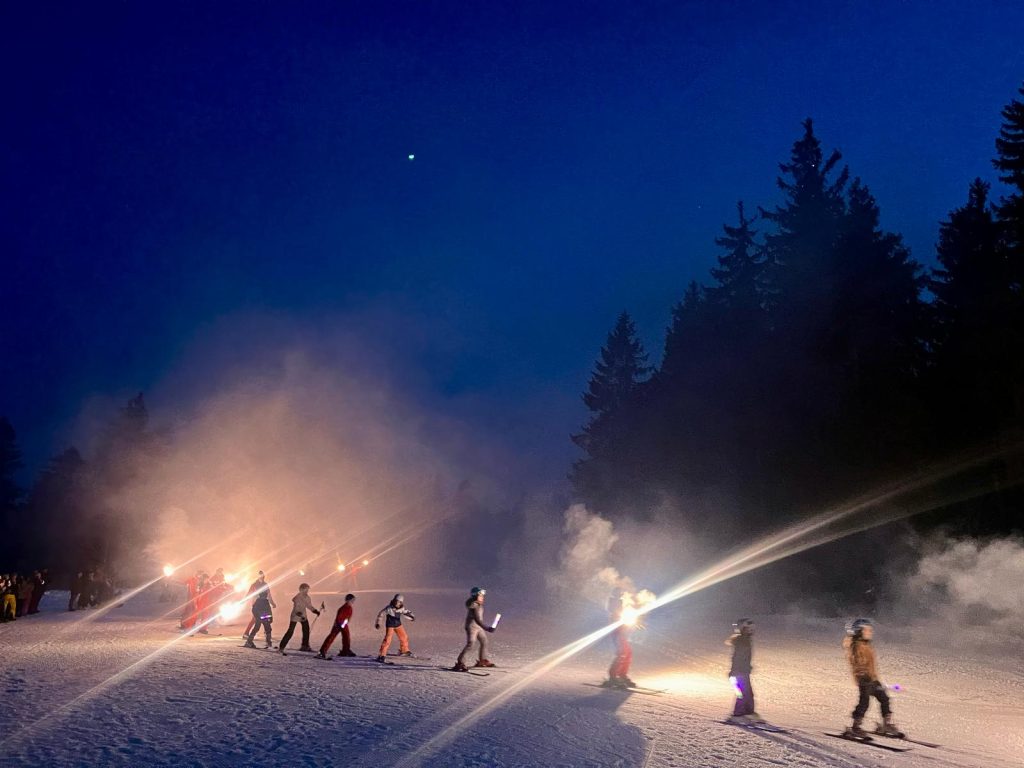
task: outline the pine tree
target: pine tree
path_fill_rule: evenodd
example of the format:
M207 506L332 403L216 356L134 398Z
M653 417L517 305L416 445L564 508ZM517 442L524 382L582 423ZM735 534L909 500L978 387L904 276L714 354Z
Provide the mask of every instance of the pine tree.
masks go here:
M718 268L711 268L711 274L718 284L707 291L710 302L733 314L738 320L737 324L742 325L762 315L765 305L765 257L756 240L757 231L752 227L754 219L746 218L743 201L737 203L738 221L735 226L723 225L724 234L715 239L715 244L724 250L717 256Z
M666 330L663 359L657 378L666 381L677 380L694 365L699 363L707 338L702 334L706 329L705 320L707 304L705 289L695 280L689 283L681 301L672 308L670 325ZM677 381L667 386L679 386Z
M614 454L620 446L626 421L622 412L634 397L638 388L647 378L651 370L647 364L647 355L637 335L634 323L627 312L623 312L618 318L601 351L583 400L592 415L580 434L573 436L573 440L588 456L575 464L572 475L574 483L585 499L600 496L601 475L614 463Z
M780 164L781 175L776 182L784 194L784 204L771 211L761 210L761 216L777 227L765 237L765 253L770 266L769 274L777 321L787 333L803 337L816 332L834 286L834 266L830 260L845 209L843 194L850 174L844 166L832 179L842 155L835 150L825 160L820 142L814 133L812 119L803 122L804 134L793 146L789 163ZM814 340L802 338L803 343Z
M14 522L22 492L16 480L16 473L23 465L21 452L17 444L16 432L8 420L0 416L0 530L11 532L16 530ZM9 535L0 537L0 565L11 562L18 544L14 537Z
M1003 122L996 143L997 158L992 162L1000 174L1000 180L1011 187L1011 193L997 205L997 214L1002 227L1009 251L1015 290L1024 291L1024 101L1013 99L1002 111ZM1024 97L1024 85L1018 91Z
M941 408L951 420L951 440L974 439L994 435L1014 409L1014 378L1019 375L1019 355L1013 355L1019 347L1019 330L1014 323L1018 313L1010 266L993 209L988 200L989 185L978 178L970 185L967 204L953 211L940 228L937 256L940 266L933 271L929 286L935 297L935 312L937 321L936 356L937 397Z
M7 512L13 508L21 496L22 492L15 478L16 473L23 465L21 452L18 447L16 433L13 427L6 418L0 416L0 513Z
M96 564L101 548L99 539L102 534L96 523L90 503L86 462L76 448L71 447L52 457L34 484L27 502L26 511L32 521L31 529L35 535L26 545L26 559L31 562L47 562L68 571L82 567L86 561Z

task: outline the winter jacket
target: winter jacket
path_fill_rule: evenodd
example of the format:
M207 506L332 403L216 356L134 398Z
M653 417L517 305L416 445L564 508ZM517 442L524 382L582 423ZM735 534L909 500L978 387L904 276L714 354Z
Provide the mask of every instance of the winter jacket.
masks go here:
M736 633L731 636L727 642L733 649L731 664L729 677L748 676L752 673L752 635L740 633Z
M389 605L382 609L378 614L376 618L375 624L379 624L384 617L386 621L385 626L388 628L395 628L401 626L402 622L402 616L406 615L414 620L415 618L411 611L403 607L397 607L389 603Z
M845 637L843 644L855 682L873 682L879 680L874 650L871 641L859 638Z
M490 627L483 622L483 606L475 598L471 598L466 601L467 615L465 622L465 628L468 632L475 627L479 627L489 631Z
M261 584L257 582L253 584L250 590L250 595L255 594L254 607L258 601L264 600L267 602L268 610L272 607L276 607L276 604L272 597L269 586L265 581Z
M337 611L335 619L335 625L340 628L348 621L350 621L353 614L353 607L351 603L346 602Z
M308 621L307 610L310 610L319 615L319 611L314 607L308 594L300 591L292 598L293 608L290 617L290 621L298 623Z
M264 591L257 594L252 607L253 616L259 619L272 617L272 604L269 597L269 591Z

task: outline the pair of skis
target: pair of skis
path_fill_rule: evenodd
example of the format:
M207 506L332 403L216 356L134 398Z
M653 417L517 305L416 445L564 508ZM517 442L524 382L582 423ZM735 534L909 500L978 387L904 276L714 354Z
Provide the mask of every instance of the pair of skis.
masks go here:
M654 689L641 686L623 687L614 687L602 684L588 683L584 683L583 685L610 691L629 692L645 695L659 695L667 692L667 689Z

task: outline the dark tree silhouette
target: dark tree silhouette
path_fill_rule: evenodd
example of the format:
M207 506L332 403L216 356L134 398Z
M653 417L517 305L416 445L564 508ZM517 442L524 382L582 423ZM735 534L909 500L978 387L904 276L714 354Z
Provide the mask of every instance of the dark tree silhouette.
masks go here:
M1003 122L996 143L996 157L993 162L1000 175L1000 180L1011 188L1011 192L997 206L998 218L1002 224L1012 266L1016 290L1024 290L1024 101L1013 99L1002 111ZM1024 85L1018 91L1024 97Z
M16 480L16 472L23 467L21 452L17 444L17 437L14 428L6 418L0 416L0 527L9 534L0 538L0 566L9 561L14 553L15 542L13 533L16 529L15 524L16 510L23 493Z
M621 445L623 428L627 421L623 410L631 401L641 383L647 379L650 369L647 364L647 355L637 335L634 323L627 312L622 312L601 350L583 400L592 415L580 434L573 436L573 441L586 453L586 457L575 463L571 477L577 488L593 488L601 476L614 461L614 450Z

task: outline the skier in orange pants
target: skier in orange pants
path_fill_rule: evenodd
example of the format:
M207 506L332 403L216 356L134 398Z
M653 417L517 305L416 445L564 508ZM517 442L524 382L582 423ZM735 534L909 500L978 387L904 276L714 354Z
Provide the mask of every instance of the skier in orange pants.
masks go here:
M375 623L375 628L379 630L382 617L385 621L386 630L384 639L380 647L377 661L382 663L386 662L386 656L393 637L397 635L400 643L400 655L408 657L412 656L406 632L402 625L402 617L407 616L411 621L415 621L415 617L409 610L404 607L404 597L400 594L396 594L389 604L378 613Z

